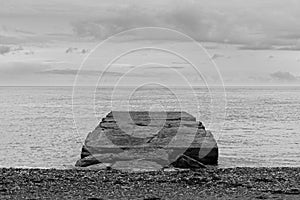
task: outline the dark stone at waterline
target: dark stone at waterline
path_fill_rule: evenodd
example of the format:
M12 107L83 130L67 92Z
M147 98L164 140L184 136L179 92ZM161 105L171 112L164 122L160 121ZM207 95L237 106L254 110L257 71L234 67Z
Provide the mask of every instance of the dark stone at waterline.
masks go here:
M179 168L187 168L187 167L192 169L195 168L206 168L206 166L202 163L198 161L197 160L185 155L184 153L183 155L181 155L172 163L170 164L173 166Z
M211 132L206 130L201 122L197 122L195 117L185 112L139 112L135 111L127 112L113 112L108 113L102 120L95 130L89 133L82 148L81 159L77 161L75 166L79 167L98 166L102 166L101 163L109 164L113 168L140 169L157 170L162 168L171 166L181 168L202 168L206 165L217 165L218 161L218 146Z

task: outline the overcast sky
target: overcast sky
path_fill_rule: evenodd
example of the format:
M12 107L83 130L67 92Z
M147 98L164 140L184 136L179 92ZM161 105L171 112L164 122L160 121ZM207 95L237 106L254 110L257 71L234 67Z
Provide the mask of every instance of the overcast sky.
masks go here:
M137 0L114 0L110 1L94 0L51 0L47 1L33 0L0 0L0 85L71 85L82 60L96 44L112 35L128 29L153 26L173 29L184 33L201 43L208 51L219 68L226 85L239 84L261 84L265 85L274 84L281 84L300 85L300 0L254 0L250 1L234 0L197 0L193 1L159 0L155 1ZM135 56L131 57L116 67L107 76L120 76L135 63ZM154 41L158 39L163 40L170 46L180 44L181 40L175 37L169 38L169 34L154 35L150 33L147 37ZM82 75L88 78L97 76L105 68L100 66L96 68L85 69ZM183 74L189 74L189 68L172 59L172 68ZM162 75L161 66L145 70L144 76L155 77ZM128 35L121 43L138 43L140 38ZM208 74L203 74L207 78L215 78ZM134 80L134 75L141 76L141 70L138 74L131 74ZM113 53L115 46L107 51ZM191 50L190 55L198 53ZM170 78L170 82L175 81Z

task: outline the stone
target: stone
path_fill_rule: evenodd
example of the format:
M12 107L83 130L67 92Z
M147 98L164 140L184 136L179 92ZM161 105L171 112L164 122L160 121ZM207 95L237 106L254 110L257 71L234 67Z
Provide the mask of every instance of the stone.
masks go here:
M95 156L90 155L90 156L85 157L81 159L76 162L75 166L81 167L85 167L98 164L102 162L94 157Z
M99 163L110 163L113 168L121 168L116 166L121 166L125 169L133 168L137 170L139 165L146 170L148 166L152 166L148 169L157 169L171 166L181 168L202 168L206 165L218 165L218 147L215 139L210 131L206 130L202 122L197 122L195 117L185 112L157 112L135 111L128 112L114 111L107 114L93 131L89 133L82 148L81 155L81 159L76 162L75 166L80 167L87 167L93 165L99 165Z
M170 164L174 167L181 168L188 168L192 169L201 168L206 168L206 166L202 163L199 161L197 161L197 160L185 155L185 154L181 155L177 158L177 160Z

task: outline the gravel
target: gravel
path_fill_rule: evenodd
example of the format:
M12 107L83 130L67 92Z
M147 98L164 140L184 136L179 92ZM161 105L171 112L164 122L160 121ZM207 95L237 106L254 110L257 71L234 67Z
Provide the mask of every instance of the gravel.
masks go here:
M289 199L296 200L300 199L300 168L237 168L219 169L213 168L194 170L181 170L132 173L119 171L111 169L105 170L93 170L71 169L57 170L59 169L26 169L2 168L0 171L0 199L90 199L88 200L129 199L154 200L159 199L266 199Z

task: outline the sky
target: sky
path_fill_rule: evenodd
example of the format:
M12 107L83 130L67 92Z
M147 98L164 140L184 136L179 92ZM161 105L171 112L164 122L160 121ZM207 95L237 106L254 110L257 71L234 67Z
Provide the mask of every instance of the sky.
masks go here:
M120 78L125 78L123 84L131 84L140 83L138 79L174 85L182 85L175 76L184 76L193 84L202 84L206 82L210 84L241 85L300 85L300 2L296 0L255 0L251 1L233 0L189 0L185 1L173 0L156 0L152 1L140 0L84 0L51 0L47 1L33 0L12 0L8 1L0 0L0 85L73 85L79 68L81 81L75 84L91 85L95 84L105 70L105 78L103 84L113 84ZM186 61L169 53L156 50L143 50L126 54L114 63L111 68L106 69L107 62L117 56L116 52L121 54L136 47L148 47L148 46L178 51L181 55L186 54L190 61L196 64L201 76L195 72L194 68ZM131 31L117 36L113 35L132 29L145 27L158 27L170 29L170 31L160 31L156 29L139 32ZM100 46L101 50L93 51L97 44L113 37L107 44ZM175 35L174 30L193 38L194 42L181 35ZM196 49L195 42L202 45L203 49Z

